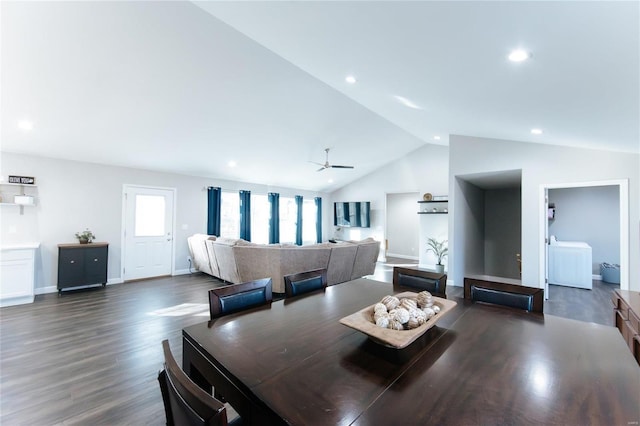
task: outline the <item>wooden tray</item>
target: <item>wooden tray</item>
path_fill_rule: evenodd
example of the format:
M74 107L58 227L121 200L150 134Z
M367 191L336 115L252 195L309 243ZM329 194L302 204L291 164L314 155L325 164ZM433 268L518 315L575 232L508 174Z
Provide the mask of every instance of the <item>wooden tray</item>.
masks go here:
M373 322L373 308L375 304L369 306L355 313L342 318L338 321L342 324L359 331L369 336L373 341L393 348L402 349L410 344L432 327L443 317L457 305L457 302L443 298L433 297L434 304L440 307L441 311L426 322L426 323L414 329L406 330L393 330L380 327ZM415 298L418 294L410 291L394 295L400 299L403 298Z

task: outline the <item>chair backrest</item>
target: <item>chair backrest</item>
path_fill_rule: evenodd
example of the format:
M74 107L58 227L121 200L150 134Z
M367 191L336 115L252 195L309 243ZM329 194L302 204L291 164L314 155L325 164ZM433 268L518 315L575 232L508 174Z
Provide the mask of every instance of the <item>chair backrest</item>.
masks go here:
M394 267L393 280L393 284L394 288L399 287L416 289L420 291L426 290L438 297L446 298L446 288L447 274L439 273L417 268Z
M327 269L318 269L316 270L308 271L284 276L285 290L285 297L290 297L326 288L327 286Z
M542 313L544 304L543 289L493 281L465 278L464 281L464 298L476 302L480 302L498 305L523 310L530 312Z
M265 278L238 284L234 284L209 290L209 296L210 314L212 320L222 316L254 307L270 303L272 300L272 282L271 278Z
M164 369L160 371L158 378L165 408L167 422L168 426L178 425L227 426L227 412L224 404L213 397L196 385L184 372L177 363L171 352L168 341L164 339L162 343L164 354Z

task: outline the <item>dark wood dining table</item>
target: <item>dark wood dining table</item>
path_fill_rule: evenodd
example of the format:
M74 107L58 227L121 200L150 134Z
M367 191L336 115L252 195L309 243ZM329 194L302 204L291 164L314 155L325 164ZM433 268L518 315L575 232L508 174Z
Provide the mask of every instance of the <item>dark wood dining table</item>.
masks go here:
M640 369L616 328L541 314L528 313L455 299L458 305L409 347L399 350L376 343L363 333L340 324L339 319L378 301L385 295L396 293L391 284L368 279L356 280L329 287L325 291L274 302L269 305L185 328L183 332L183 368L197 382L205 387L213 385L249 424L344 425L400 425L423 424L454 425L637 425L640 420Z

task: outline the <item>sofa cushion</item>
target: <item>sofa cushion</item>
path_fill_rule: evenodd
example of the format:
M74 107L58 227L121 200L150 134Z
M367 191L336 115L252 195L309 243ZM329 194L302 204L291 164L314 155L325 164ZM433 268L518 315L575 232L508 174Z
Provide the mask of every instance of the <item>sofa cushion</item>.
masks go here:
M356 244L346 243L331 244L331 253L327 273L327 281L328 285L333 285L351 280L354 265L358 246Z
M375 272L375 268L380 248L380 243L372 239L367 239L357 244L357 251L353 269L351 279L355 279L364 276L373 274Z

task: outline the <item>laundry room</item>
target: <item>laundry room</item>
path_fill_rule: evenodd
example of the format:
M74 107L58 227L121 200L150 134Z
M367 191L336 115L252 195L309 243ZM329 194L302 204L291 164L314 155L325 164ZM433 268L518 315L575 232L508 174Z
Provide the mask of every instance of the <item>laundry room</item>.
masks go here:
M548 213L550 243L549 248L549 283L588 289L592 289L592 279L602 280L604 271L605 280L613 284L619 284L620 244L620 195L618 186L614 185L549 189L549 215Z

